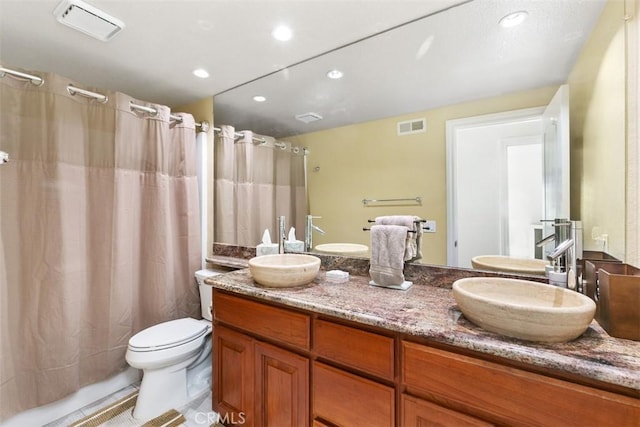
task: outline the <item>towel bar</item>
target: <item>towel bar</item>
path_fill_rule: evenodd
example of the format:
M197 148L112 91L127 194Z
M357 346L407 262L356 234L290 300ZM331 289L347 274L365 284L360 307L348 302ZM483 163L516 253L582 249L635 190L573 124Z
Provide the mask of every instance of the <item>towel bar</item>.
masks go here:
M370 228L363 227L363 229L361 230L365 231L369 231L372 229ZM416 231L414 230L407 230L408 233L416 233Z
M386 202L400 202L405 201L414 202L420 204L422 203L422 196L418 196L414 198L405 198L383 199L363 199L362 202L365 206L371 203Z
M418 220L415 220L414 223L424 223L428 220L422 219ZM375 223L377 221L370 219L368 219L367 222L371 223Z

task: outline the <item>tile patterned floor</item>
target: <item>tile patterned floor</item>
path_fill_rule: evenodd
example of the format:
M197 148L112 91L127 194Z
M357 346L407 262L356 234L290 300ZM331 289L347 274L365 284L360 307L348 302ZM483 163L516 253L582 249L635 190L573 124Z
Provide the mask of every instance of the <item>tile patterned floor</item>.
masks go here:
M196 398L183 407L176 409L184 415L186 419L185 427L197 427L210 426L216 419L216 415L211 408L211 392L206 392ZM59 419L45 425L44 427L67 427L72 423L85 417L97 411L138 390L140 384L135 384L122 389L111 395L97 401Z

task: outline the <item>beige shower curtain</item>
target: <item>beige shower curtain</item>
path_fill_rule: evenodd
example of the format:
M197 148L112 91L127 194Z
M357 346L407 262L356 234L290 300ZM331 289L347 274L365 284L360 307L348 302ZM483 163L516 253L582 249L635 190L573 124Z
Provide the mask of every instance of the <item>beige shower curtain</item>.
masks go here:
M190 115L182 115L183 123L171 124L168 107L145 104L158 110L157 116L133 113L129 103L143 104L123 94L111 92L107 103L68 94L67 85L82 86L57 75L47 74L41 87L8 77L0 78L0 150L8 152L12 160L0 168L0 369L0 421L17 412L57 400L87 385L116 374L127 366L124 357L129 337L151 324L186 316L199 317L199 295L192 275L201 263L200 234L194 122Z
M221 130L217 135L215 141L215 209L214 240L218 242L252 247L260 243L264 230L269 229L272 241L277 243L277 222L279 216L285 216L287 234L290 227L296 228L296 237L300 240L304 240L305 217L307 210L305 179L305 162L303 149L298 149L297 154L289 143L279 142L283 148L275 146L276 141L268 137L256 136L267 142L261 143L254 141L254 134L250 131L241 131L242 137L236 140L235 129L231 126L221 126Z

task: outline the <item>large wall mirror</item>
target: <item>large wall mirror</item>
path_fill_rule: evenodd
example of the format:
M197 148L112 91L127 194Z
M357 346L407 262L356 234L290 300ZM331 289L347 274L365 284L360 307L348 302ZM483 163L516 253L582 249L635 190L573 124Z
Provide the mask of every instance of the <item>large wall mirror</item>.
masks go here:
M569 94L571 141L570 217L583 220L585 249L604 250L624 260L624 211L625 77L624 0L553 0L475 0L463 3L295 65L214 96L215 126L226 125L283 140L308 148L307 167L309 213L321 217L313 222L326 232L313 235L314 244L347 242L368 245L367 221L381 215L415 215L435 222L435 232L423 234L423 264L447 264L447 223L447 122L464 118L546 107L562 85L567 85ZM500 25L512 13L525 11L525 20L518 26ZM482 229L488 219L470 214L467 227ZM474 166L490 170L497 167L498 163L486 158ZM322 118L315 121L299 121L295 117L311 113ZM334 79L327 75L333 70L342 71L342 78ZM599 193L607 194L606 206L597 199ZM258 103L252 99L259 94L268 100ZM364 200L392 200L388 202L368 202Z

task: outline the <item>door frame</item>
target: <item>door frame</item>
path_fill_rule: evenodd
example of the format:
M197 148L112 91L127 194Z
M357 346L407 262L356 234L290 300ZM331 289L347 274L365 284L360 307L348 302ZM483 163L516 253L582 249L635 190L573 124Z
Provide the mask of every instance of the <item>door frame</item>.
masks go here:
M540 120L547 106L536 107L514 110L450 120L446 120L446 170L447 212L447 265L454 266L458 265L457 247L458 233L458 229L454 213L457 207L456 196L456 184L455 180L456 172L456 164L455 164L457 137L457 132L469 128L494 125L531 120Z

